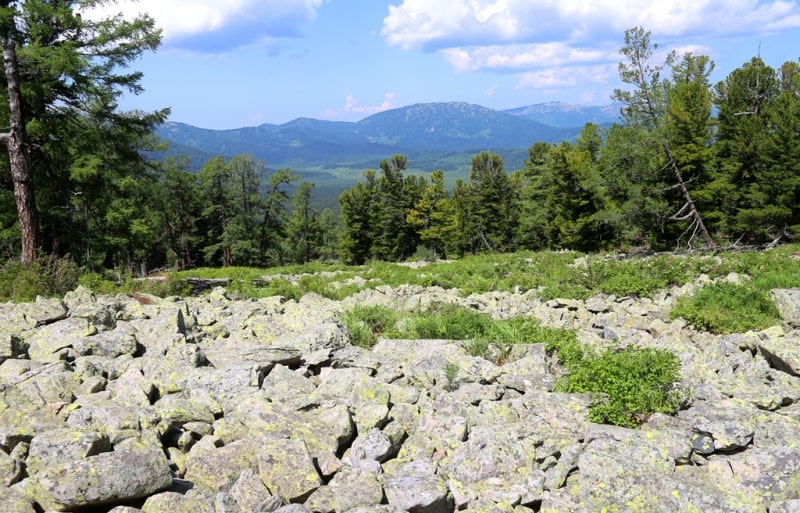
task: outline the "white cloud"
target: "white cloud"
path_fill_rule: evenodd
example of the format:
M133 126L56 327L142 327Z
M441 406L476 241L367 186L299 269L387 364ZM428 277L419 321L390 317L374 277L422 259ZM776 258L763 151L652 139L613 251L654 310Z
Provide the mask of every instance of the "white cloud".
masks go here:
M747 0L663 0L656 2L649 0L592 0L460 0L404 0L399 6L390 6L388 16L384 18L382 34L388 43L407 49L435 49L517 43L545 43L560 41L573 45L618 37L624 30L633 26L642 26L659 35L676 36L692 34L725 35L762 32L771 28L800 28L800 6L797 1L777 0L769 1Z
M618 78L619 51L625 30L638 25L652 32L652 42L662 43L658 56L674 48L679 54L687 51L713 56L725 51L695 44L679 47L672 43L677 41L710 40L716 37L758 36L774 32L800 28L800 0L625 0L397 0L400 4L390 6L381 33L387 43L408 50L435 51L440 53L456 72L473 72L485 70L515 74L518 89L534 88L543 93L571 88L609 88Z
M541 67L580 63L589 63L617 59L618 55L616 50L611 50L575 48L561 42L522 45L518 44L485 46L470 48L448 48L441 51L447 61L458 71L474 71L482 69L527 69Z
M518 88L526 88L547 89L572 87L583 84L597 84L602 85L607 84L615 78L617 73L617 66L613 64L604 65L577 67L553 67L519 74Z
M368 105L361 105L355 97L351 94L346 97L344 106L337 109L329 109L323 112L322 116L329 119L350 119L356 115L359 117L365 117L380 112L386 111L396 107L395 94L390 92L384 94L384 98L382 102L378 104Z
M326 0L122 0L118 2L110 2L88 13L92 17L112 15L120 13L129 18L145 12L154 18L158 27L163 28L164 46L201 51L226 51L237 47L261 44L277 37L296 36L302 32L303 28L315 18L317 10Z

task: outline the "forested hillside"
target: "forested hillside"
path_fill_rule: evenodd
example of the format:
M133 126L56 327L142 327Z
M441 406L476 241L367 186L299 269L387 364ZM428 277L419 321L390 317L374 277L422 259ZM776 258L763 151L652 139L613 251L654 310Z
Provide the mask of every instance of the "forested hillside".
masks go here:
M797 237L800 219L800 64L788 61L775 68L755 56L715 85L709 79L713 64L707 56L670 54L659 63L648 33L639 28L626 31L619 73L626 87L609 98L622 109L622 121L609 127L588 123L576 139L555 143L552 132L530 140L522 168L509 170L501 152L476 150L463 164L470 170L455 180L439 168L419 169L410 157L395 151L364 162L360 178L324 208L320 208L313 174L300 177L293 168L267 169L263 156L244 153L226 156L220 147L191 157L205 159L195 173L189 155L173 155L159 162L143 158L159 148L154 129L167 113L117 113L114 101L121 87L138 88L138 73L114 75L124 63L159 43L148 19L97 26L81 20L67 6L27 1L17 14L27 31L49 31L33 46L31 37L19 39L19 76L23 109L4 113L13 132L4 139L22 138L28 151L13 153L0 192L0 242L5 258L36 254L70 259L87 270L139 270L209 266L269 266L320 260L360 263L370 260L398 260L534 249L618 250L634 247L665 249L775 243ZM395 137L418 144L470 147L474 124L494 113L457 103L464 115L458 123L433 127L434 138L402 129L412 117L442 105L387 112L379 131L369 117L358 125L362 133L346 135L303 119L279 130L285 139L313 129L321 140L301 151L320 151L325 144L345 144L368 133L373 148L394 149ZM66 60L61 68L35 66L37 62L70 54L65 41L86 36L85 48L104 40L96 61ZM525 138L521 116L501 115L508 131ZM62 23L38 27L37 16L57 17ZM19 206L20 190L27 190L36 201ZM228 141L250 137L250 132L233 130Z

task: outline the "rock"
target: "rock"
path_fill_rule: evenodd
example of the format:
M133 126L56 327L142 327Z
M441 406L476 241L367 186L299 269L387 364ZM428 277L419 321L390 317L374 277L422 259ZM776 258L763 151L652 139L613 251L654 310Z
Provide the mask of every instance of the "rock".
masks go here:
M54 362L66 359L73 354L73 347L82 343L82 339L96 334L97 330L88 320L79 318L68 318L61 321L41 326L30 336L25 339L28 346L28 355L31 360L46 362Z
M215 494L221 491L228 492L246 470L254 471L258 466L258 457L260 450L260 442L255 439L243 439L234 441L227 445L202 453L190 453L186 463L186 472L184 478L209 493Z
M396 477L389 478L384 485L384 493L389 504L401 510L423 513L449 513L455 510L453 500L443 479L424 466L410 464L403 468Z
M323 484L303 440L296 439L272 440L265 440L258 455L258 473L260 478L272 493L281 497L288 502L302 502L313 492Z
M45 509L62 510L76 509L146 497L171 486L172 478L167 460L161 451L116 451L96 455L80 460L69 461L52 466L23 481L25 492Z
M141 511L144 513L162 513L166 512L175 513L216 513L214 507L213 502L206 497L197 497L170 491L149 496L144 503Z
M796 338L776 337L778 338L769 338L759 341L757 346L760 353L774 369L796 376L800 375L800 348L798 348L800 341ZM797 321L800 322L800 316ZM798 291L800 295L800 288Z
M350 449L349 460L351 466L358 468L361 462L367 461L380 463L392 456L395 447L391 440L384 432L377 428L374 428L363 435L359 435L354 441Z
M286 504L280 497L272 495L253 469L246 469L241 472L239 477L230 489L230 494L234 499L242 511L263 512L268 512L273 511Z
M28 473L32 475L60 463L78 460L113 450L111 444L107 436L97 431L66 428L49 431L35 435L30 443L26 465Z
M19 491L15 489L0 486L0 511L7 513L37 513L32 499Z
M221 288L199 298L108 297L77 290L62 302L44 299L33 305L0 305L0 476L9 487L0 486L0 511L27 513L56 507L121 513L174 511L245 513L266 511L392 513L401 511L584 512L621 509L632 511L792 511L800 494L800 384L794 347L799 332L788 322L762 331L720 336L694 331L681 321L667 321L670 306L690 288L672 289L647 298L597 296L587 301L541 301L535 293L492 292L463 298L455 291L415 286L381 287L337 303L313 294L294 302L278 297L243 301L231 300ZM469 355L461 341L380 340L373 350L352 347L339 319L344 306L374 300L403 309L440 302L467 305L496 319L528 314L546 326L575 328L579 341L599 350L615 345L665 348L679 356L686 401L678 415L643 416L638 430L589 423L592 396L550 392L562 369L540 344L517 344L486 359ZM157 470L115 460L124 456L158 455ZM162 471L171 477L150 491L141 481ZM97 498L63 490L81 481ZM456 368L453 383L448 385L445 368Z
M336 511L349 511L356 508L373 506L381 503L384 494L383 487L374 473L360 471L349 467L345 467L337 473L328 485L333 492L335 499Z
M23 472L23 464L18 460L0 450L0 487L3 486L8 487L20 480Z
M787 323L795 327L800 327L800 289L795 288L791 289L776 289L770 290L770 296L774 303L782 319Z

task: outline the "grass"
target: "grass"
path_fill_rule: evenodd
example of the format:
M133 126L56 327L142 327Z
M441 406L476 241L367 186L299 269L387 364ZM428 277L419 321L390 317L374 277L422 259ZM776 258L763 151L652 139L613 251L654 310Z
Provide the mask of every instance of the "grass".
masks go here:
M752 284L738 285L726 282L716 282L702 288L692 296L680 298L670 314L671 318L683 318L696 328L717 334L741 333L746 331L764 329L780 321L778 311L766 292Z
M417 268L396 263L375 262L362 266L317 263L266 269L236 267L193 270L169 273L165 282L137 281L128 276L110 278L95 274L82 275L79 280L74 265L57 268L48 262L39 262L27 270L10 261L0 270L0 299L21 301L33 299L36 295L59 296L79 282L96 292L113 294L140 291L161 295L186 295L192 293L184 281L189 277L210 279L225 278L231 281L226 288L232 298L254 298L278 295L296 300L309 293L316 293L334 300L340 300L364 290L381 286L419 285L425 287L437 286L457 290L461 296L496 291L533 291L543 300L558 298L582 300L599 293L617 296L650 297L669 287L693 281L703 274L715 280L732 273L749 276L747 290L711 287L679 302L672 317L681 316L698 328L720 333L764 328L778 319L766 293L773 288L800 287L800 245L785 245L772 250L707 254L672 255L666 254L644 257L602 254L587 255L576 252L530 252L468 256L458 261L433 263ZM426 329L433 334L456 328L459 323L468 323L469 319L418 321L420 330ZM475 351L480 352L487 342L474 337Z
M343 322L350 332L353 344L363 347L372 347L380 337L410 339L439 339L463 341L468 352L474 356L488 357L492 346L499 348L501 357L506 355L513 344L536 343L548 344L556 340L574 339L575 335L572 331L541 326L537 320L531 317L519 316L501 320L493 319L487 315L462 306L441 303L432 305L425 310L399 313L390 308L382 306L358 306L344 313Z

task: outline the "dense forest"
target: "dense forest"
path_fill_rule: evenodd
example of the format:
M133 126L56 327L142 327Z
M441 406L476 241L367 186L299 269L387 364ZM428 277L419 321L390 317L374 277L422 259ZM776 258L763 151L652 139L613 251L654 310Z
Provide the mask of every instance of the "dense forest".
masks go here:
M143 52L157 49L161 35L147 16L128 22L116 19L90 23L76 14L71 2L27 1L21 4L5 2L0 5L0 35L4 48L6 110L0 116L9 133L0 135L10 154L0 178L0 250L5 259L70 258L87 270L177 268L208 266L272 266L321 260L364 261L461 256L472 253L541 249L614 250L641 247L656 249L777 243L798 236L800 215L800 64L788 61L775 70L756 56L718 83L709 82L714 63L706 56L668 54L660 63L648 32L640 28L626 30L619 72L626 89L616 91L611 99L622 104L622 122L607 129L588 123L576 141L557 144L532 141L525 168L508 172L500 155L484 151L473 157L469 178L446 189L444 170L432 170L428 178L405 173L410 163L404 155L389 156L339 197L339 210L313 208L314 183L300 181L290 168L267 173L264 163L247 154L212 158L196 173L189 172L189 158L177 155L156 163L145 158L160 145L153 132L169 113L118 112L116 100L123 91L140 92L140 74L123 70Z

